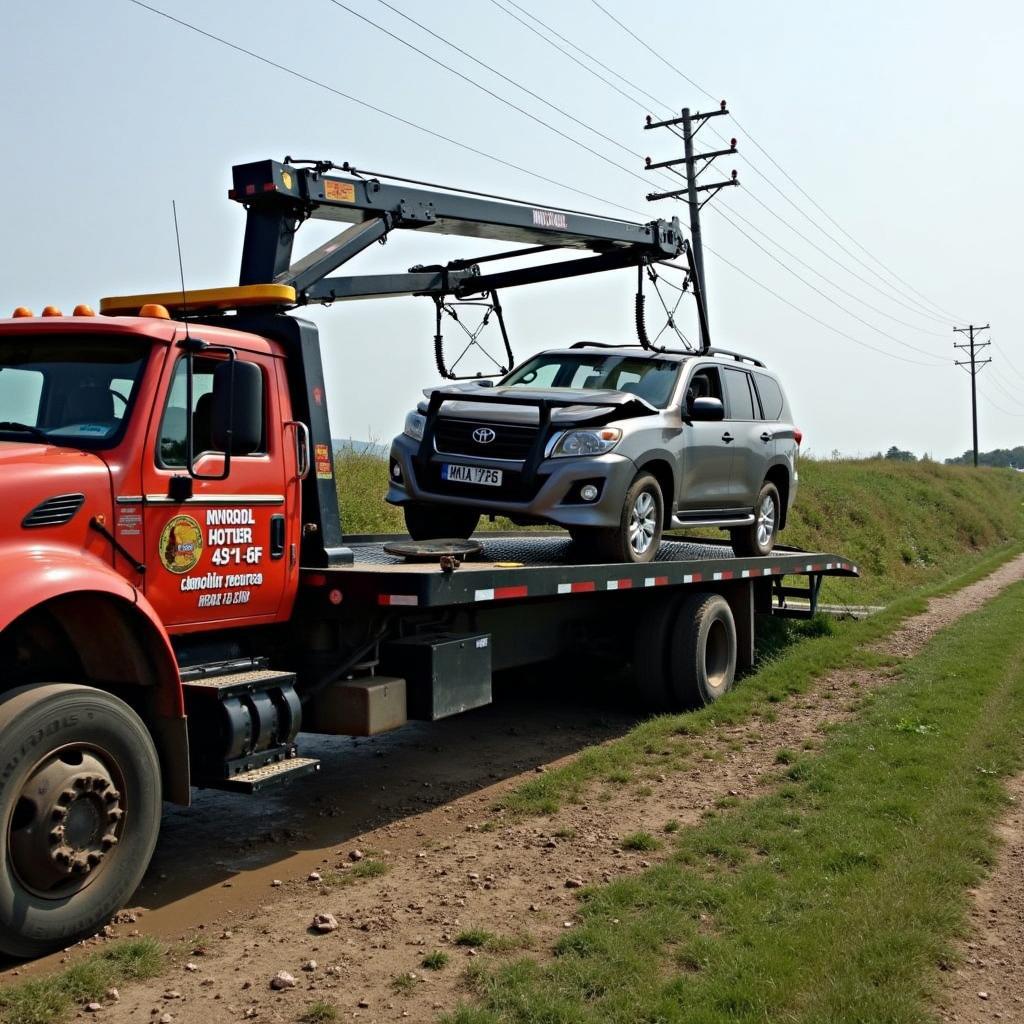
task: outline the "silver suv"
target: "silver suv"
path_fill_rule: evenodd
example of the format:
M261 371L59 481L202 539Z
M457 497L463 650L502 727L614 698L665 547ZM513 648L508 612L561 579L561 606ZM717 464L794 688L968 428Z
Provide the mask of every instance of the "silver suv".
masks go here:
M583 554L596 561L648 562L656 556L663 529L711 526L729 529L736 554L764 555L771 551L796 494L800 431L795 428L779 380L758 361L735 353L675 354L582 342L570 348L540 352L497 382L475 381L429 390L391 446L388 502L403 506L408 531L414 539L470 536L482 514L507 516L518 524L552 523L567 528Z

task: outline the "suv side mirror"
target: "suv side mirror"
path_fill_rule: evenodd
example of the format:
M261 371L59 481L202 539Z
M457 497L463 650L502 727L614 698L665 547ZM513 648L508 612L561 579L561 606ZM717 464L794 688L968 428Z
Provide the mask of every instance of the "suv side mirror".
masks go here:
M694 399L689 408L689 416L694 421L722 421L725 416L724 406L721 400L715 397L704 396Z
M211 436L215 449L231 454L248 454L258 449L262 441L263 397L262 372L257 364L231 359L219 363L213 372Z

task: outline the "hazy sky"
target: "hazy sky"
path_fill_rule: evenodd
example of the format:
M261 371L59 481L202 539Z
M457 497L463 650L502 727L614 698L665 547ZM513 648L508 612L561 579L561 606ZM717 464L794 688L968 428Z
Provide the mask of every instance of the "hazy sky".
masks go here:
M953 323L992 323L993 363L980 376L981 447L1024 445L1024 319L1019 304L1024 163L1024 5L1007 0L828 3L799 0L776 4L601 0L609 11L713 96L726 98L740 124L721 118L714 126L738 138L741 154L719 166L738 169L742 183L705 208L705 240L717 253L834 331L805 317L708 252L710 308L715 344L755 354L781 373L809 450L869 453L893 444L942 457L962 452L970 443L969 381L952 363ZM232 163L293 154L643 220L686 212L678 205L646 203L639 159L551 110L371 0L344 0L351 7L625 167L595 157L441 69L327 0L285 4L251 0L151 0L165 11L397 115L605 200L590 200L445 143L190 32L123 0L3 5L5 52L0 70L8 157L0 171L0 209L8 250L0 280L0 308L95 301L102 295L171 288L178 282L170 199L177 199L189 287L236 283L244 213L226 198ZM432 354L433 308L429 300L408 298L344 304L310 313L321 324L334 435L390 439L422 387L437 383ZM644 112L665 113L652 99L629 102L487 1L390 1L434 31L637 154L673 157L681 146L667 134L642 131ZM632 341L635 276L629 271L506 292L502 299L517 356L581 338ZM669 106L710 109L712 102L627 35L589 0L516 1L628 81ZM423 238L401 232L348 265L352 272L402 271L417 263L483 254L489 246L449 236ZM803 198L754 144L745 130L860 244L868 255ZM780 261L776 263L711 208L717 205ZM787 266L849 311L842 310L789 273ZM696 338L692 305L681 318ZM767 233L770 242L740 222L741 216ZM311 245L324 237L311 225L306 244ZM746 157L795 204L761 178ZM811 220L845 245L839 249Z

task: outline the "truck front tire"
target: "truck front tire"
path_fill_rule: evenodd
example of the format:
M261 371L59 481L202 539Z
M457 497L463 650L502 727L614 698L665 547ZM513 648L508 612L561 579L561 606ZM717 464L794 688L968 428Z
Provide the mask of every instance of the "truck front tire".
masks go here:
M34 957L59 949L96 932L130 899L147 868L157 840L161 817L160 764L149 730L130 706L110 694L82 684L45 684L19 688L0 697L0 952L17 957Z
M403 508L407 532L413 540L458 539L468 539L477 527L480 518L479 513L459 507L416 503L406 503Z

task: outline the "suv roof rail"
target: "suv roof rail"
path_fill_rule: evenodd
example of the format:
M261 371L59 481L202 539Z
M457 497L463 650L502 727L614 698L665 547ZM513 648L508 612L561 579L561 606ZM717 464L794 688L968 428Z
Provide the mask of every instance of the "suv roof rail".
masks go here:
M606 348L624 348L633 347L644 348L638 343L607 343L582 340L574 343L569 348L576 349L589 347Z
M712 348L698 354L730 357L737 361L745 361L761 368L766 368L766 364L756 358L732 351L718 348Z

